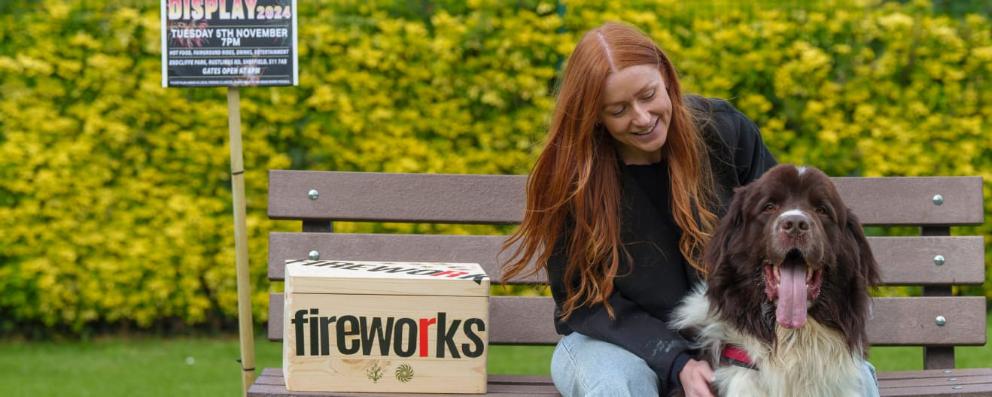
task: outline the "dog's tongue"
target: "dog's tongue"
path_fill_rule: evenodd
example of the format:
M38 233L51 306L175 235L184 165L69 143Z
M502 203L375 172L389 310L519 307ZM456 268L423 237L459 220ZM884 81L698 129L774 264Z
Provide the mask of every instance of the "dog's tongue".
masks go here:
M807 299L806 270L804 265L795 265L791 266L782 266L780 270L780 281L778 293L778 302L776 312L777 322L782 326L786 328L800 328L805 324L807 316Z

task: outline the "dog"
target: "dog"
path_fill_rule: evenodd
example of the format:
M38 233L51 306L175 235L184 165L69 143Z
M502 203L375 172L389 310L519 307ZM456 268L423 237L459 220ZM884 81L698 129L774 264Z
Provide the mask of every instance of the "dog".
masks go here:
M770 169L759 179L743 187L736 188L730 205L703 253L703 259L708 275L705 284L691 292L673 313L672 327L695 338L701 356L715 369L714 387L720 396L818 396L861 396L865 387L862 372L868 344L866 328L871 302L869 289L879 283L878 267L857 217L844 204L830 178L819 169L782 164Z

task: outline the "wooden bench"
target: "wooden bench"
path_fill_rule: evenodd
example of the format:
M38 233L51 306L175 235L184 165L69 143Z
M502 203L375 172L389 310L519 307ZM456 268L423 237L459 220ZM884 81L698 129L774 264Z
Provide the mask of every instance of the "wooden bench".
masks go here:
M879 373L882 396L992 395L992 369L955 369L954 346L978 346L986 344L986 301L982 296L952 296L952 285L981 285L984 281L984 245L982 236L950 237L950 226L982 224L984 216L981 177L892 177L884 178L833 178L843 197L866 225L910 225L919 227L921 234L909 237L868 237L881 266L883 284L923 286L923 297L877 298L869 328L870 340L874 346L924 346L924 371ZM361 173L271 170L269 174L268 214L273 219L302 220L302 233L272 232L269 239L269 279L283 280L285 260L318 256L324 259L467 262L481 263L495 282L501 281L497 254L505 236L481 235L332 234L332 221L412 222L486 224L518 224L522 217L525 176ZM552 325L553 300L542 297L491 297L490 344L554 345L559 338ZM558 395L547 377L491 375L488 395ZM295 393L286 391L280 368L263 370L248 392L249 396L351 395L326 393ZM275 292L270 298L268 339L279 342L283 334L283 295ZM543 272L530 278L507 280L509 284L538 284L547 282Z

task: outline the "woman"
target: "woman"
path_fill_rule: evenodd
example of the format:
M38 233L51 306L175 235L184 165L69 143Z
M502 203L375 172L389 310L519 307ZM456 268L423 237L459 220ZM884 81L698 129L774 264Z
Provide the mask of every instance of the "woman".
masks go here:
M670 312L695 283L705 276L699 256L734 188L752 181L775 164L755 125L725 101L683 96L674 66L651 40L631 26L608 23L585 34L568 60L558 91L558 99L545 149L540 155L527 183L527 211L521 226L504 247L520 244L505 270L504 279L541 269L527 269L529 262L544 264L556 305L556 330L563 335L552 358L552 378L563 395L667 395L670 391L684 390L687 396L709 396L713 372L707 363L690 357L690 343L665 325Z

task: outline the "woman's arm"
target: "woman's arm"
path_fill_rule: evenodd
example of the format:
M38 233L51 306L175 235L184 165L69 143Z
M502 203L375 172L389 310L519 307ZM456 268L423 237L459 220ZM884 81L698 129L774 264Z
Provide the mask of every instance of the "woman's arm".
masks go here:
M671 330L665 322L651 315L616 290L608 299L615 316L611 320L602 304L581 307L572 312L571 316L561 324L557 324L559 330L565 329L581 333L587 336L617 345L644 359L651 369L658 375L660 390L665 392L682 387L678 375L690 358L688 341L676 332ZM549 260L547 268L552 294L559 308L565 300L564 272L566 259L563 248L560 243ZM567 237L558 240L567 242Z

